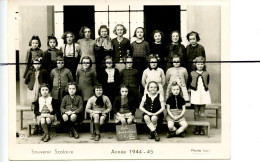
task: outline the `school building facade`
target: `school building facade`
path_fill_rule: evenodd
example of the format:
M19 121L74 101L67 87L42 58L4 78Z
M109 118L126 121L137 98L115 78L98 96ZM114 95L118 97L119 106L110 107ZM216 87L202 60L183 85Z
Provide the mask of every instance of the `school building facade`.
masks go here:
M191 31L195 31L199 33L201 38L200 44L204 46L206 53L207 61L221 61L221 6L204 6L172 5L154 6L148 5L134 6L126 5L119 8L110 5L100 6L96 5L82 6L70 6L56 5L54 6L20 6L17 8L16 17L17 21L16 26L17 31L16 38L16 44L17 62L21 63L25 63L26 52L29 48L29 41L33 35L37 35L40 37L43 51L47 50L47 36L53 34L58 38L59 45L63 44L62 35L64 31L72 31L78 39L78 32L82 26L89 26L94 32L93 40L98 37L97 30L101 24L109 26L111 39L116 36L112 34L115 25L119 23L123 24L128 30L125 36L133 41L133 35L135 28L141 26L145 28L147 41L151 41L151 36L152 31L158 29L163 31L165 35L165 39L169 41L169 35L171 31L178 30L181 32L183 43L186 47L187 43L186 34ZM207 70L210 75L210 82L209 87L212 103L221 103L221 63L207 63ZM27 85L24 84L23 74L26 66L21 64L17 68L17 105L30 105L26 95L27 89Z

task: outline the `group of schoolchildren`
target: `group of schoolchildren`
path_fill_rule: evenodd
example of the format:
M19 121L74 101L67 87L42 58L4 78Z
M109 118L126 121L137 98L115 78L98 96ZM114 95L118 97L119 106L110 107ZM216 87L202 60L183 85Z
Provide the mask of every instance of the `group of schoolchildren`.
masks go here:
M194 112L195 120L204 120L205 116L205 105L211 102L210 96L208 88L209 82L209 74L206 70L205 61L205 51L203 46L197 43L200 39L199 34L193 31L187 34L187 38L190 43L186 48L181 44L181 37L179 31L173 31L170 35L171 43L166 46L163 42L163 33L157 29L151 34L155 41L150 44L144 40L144 28L140 27L136 28L134 36L137 39L131 43L129 39L122 36L126 33L126 28L121 24L117 24L112 32L118 36L112 40L109 36L109 29L103 24L98 31L99 37L95 40L91 39L92 35L92 31L87 27L82 27L79 34L82 38L75 43L75 35L71 32L65 32L62 37L65 43L57 50L58 43L56 37L52 35L48 37L48 50L43 52L40 48L41 42L38 36L33 36L29 43L31 47L27 52L26 59L27 66L24 74L25 82L28 86L27 96L31 103L37 122L44 132L42 139L45 143L50 140L50 125L56 119L62 122L62 126L68 129L70 137L79 138L79 134L75 127L75 123L83 122L85 111L93 121L95 130L91 138L98 142L100 138L100 127L106 123L110 118L114 118L116 123L125 124L130 124L135 123L135 112L138 107L143 113L142 117L150 131L149 135L149 139L161 140L156 130L157 130L157 125L163 122L165 108L167 112L166 118L168 126L167 138L178 136L184 137L186 129L188 125L184 117L185 111L185 104L190 101L194 108ZM204 128L196 125L194 133L197 135L205 135Z

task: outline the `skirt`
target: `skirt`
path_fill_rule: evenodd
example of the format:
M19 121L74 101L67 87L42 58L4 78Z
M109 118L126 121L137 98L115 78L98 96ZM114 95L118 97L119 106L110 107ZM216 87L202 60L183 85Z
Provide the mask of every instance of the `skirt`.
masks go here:
M134 122L134 116L133 115L128 113L124 113L124 116L119 116L115 114L115 122L117 123L121 121L121 119L132 119Z
M206 91L205 91L202 80L201 76L200 78L199 76L198 81L197 89L196 91L191 89L191 104L200 105L210 104L211 103L211 99L209 91L210 90Z
M37 124L40 125L41 125L41 120L42 116L40 115L36 117L37 121ZM51 123L55 121L55 116L54 115L50 115L50 117L49 117L51 121Z
M184 117L183 117L178 120L173 120L173 119L168 113L166 116L166 121L169 122L169 121L173 122L177 122L186 121ZM178 116L182 113L182 110L176 109L172 109L169 111L173 114L172 115L177 117Z
M40 85L38 81L38 79L36 79L35 82L33 89L33 90L28 89L27 91L27 95L28 99L30 102L34 102L38 99L39 95L39 89Z

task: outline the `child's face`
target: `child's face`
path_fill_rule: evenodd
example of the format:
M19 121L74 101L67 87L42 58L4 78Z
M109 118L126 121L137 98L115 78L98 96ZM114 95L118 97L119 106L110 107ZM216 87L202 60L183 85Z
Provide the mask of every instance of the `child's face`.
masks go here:
M46 87L42 87L40 92L43 97L46 97L48 94L49 93L49 89Z
M73 35L70 33L68 33L66 37L66 40L67 44L72 44L73 42Z
M88 59L84 59L83 58L82 63L83 68L89 68L90 66L90 60Z
M57 61L57 65L58 69L60 69L64 67L64 61Z
M154 83L150 83L149 87L148 88L148 92L153 93L151 94L155 94L157 91L157 85Z
M123 27L121 26L117 26L116 31L117 36L123 36Z
M126 88L121 88L120 92L122 97L126 97L128 94L128 89Z
M74 85L69 85L68 88L69 95L71 96L75 95L76 91L76 86Z
M192 46L195 46L197 44L196 35L193 34L189 36L189 41Z
M34 61L33 64L34 62L33 67L37 70L39 70L41 66L41 63L38 61Z
M37 40L32 40L31 45L32 45L32 49L37 49L39 45L39 41Z
M126 68L128 69L132 68L133 62L134 61L130 58L127 58L126 61Z
M154 35L154 39L156 43L161 43L161 41L162 37L160 33L155 33Z
M179 39L179 34L175 32L173 33L172 34L172 42L174 43L178 43Z
M89 39L91 34L91 30L89 28L85 28L84 30L84 34L85 38Z
M136 36L138 39L142 39L144 35L144 33L143 29L139 28L136 30Z
M157 59L153 58L150 60L150 66L152 69L156 68L158 63L157 64Z
M180 67L180 59L178 58L173 58L173 66L176 67Z
M111 68L113 66L113 62L112 59L106 59L105 64L106 62L106 67L109 68Z
M95 88L95 93L97 97L100 97L103 93L103 89L101 88Z
M204 63L196 63L196 66L197 70L201 70L199 71L203 70L204 66Z
M101 28L100 32L100 36L104 38L106 38L108 34L108 32L106 28Z
M56 47L56 43L55 39L51 39L50 38L49 43L50 48L55 48Z
M172 86L171 89L173 95L177 96L180 92L180 88L177 84L176 86Z

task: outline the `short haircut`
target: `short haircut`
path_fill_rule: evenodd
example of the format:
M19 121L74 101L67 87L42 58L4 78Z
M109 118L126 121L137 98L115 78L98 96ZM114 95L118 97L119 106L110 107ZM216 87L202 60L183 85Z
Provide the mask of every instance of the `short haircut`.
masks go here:
M113 58L109 55L107 55L104 59L104 64L106 64L106 60L109 59L113 60L112 61L112 66L114 69L115 65Z
M144 34L143 38L144 36L145 38L145 31L143 27L137 27L135 30L133 37L136 37L136 33L138 29L142 29Z
M79 32L79 34L80 38L84 38L85 36L85 31L84 33L85 29L89 29L90 31L90 37L94 36L93 35L93 32L92 31L89 27L85 26L81 27L81 28Z
M109 35L109 28L105 25L101 25L99 29L98 30L98 35L101 36L101 29L103 29L103 28L107 30L107 35Z
M114 28L113 32L116 36L117 35L116 31L118 26L122 26L123 28L123 34L126 34L127 30L124 25L120 24L117 24Z
M32 42L33 40L37 40L39 45L38 44L39 49L41 46L41 42L39 37L35 35L34 34L29 42L29 46L32 46Z
M56 59L56 61L64 61L64 57L60 56L57 56Z
M71 34L73 39L73 44L75 41L75 36L71 31L67 31L62 35L61 39L62 38L64 41L66 45L67 43L66 39L68 34Z
M203 70L206 71L206 64L205 66L206 59L204 57L200 56L196 57L193 61L193 70L197 70L196 65L196 63L203 63L204 65Z
M181 43L182 41L181 35L179 31L177 30L175 30L171 32L170 35L170 39L172 42L172 35L173 33L177 33L179 37L178 43Z
M58 42L56 37L52 34L51 36L48 36L47 46L49 46L50 48L49 41L51 40L55 40L56 44L56 46L58 46Z
M164 37L164 36L163 32L159 30L154 30L151 35L152 39L154 39L154 35L157 33L159 33L161 36L162 41Z
M194 31L191 31L191 32L186 35L188 36L186 36L188 41L189 41L189 37L192 35L195 35L197 42L200 41L200 37L198 33Z
M157 91L159 91L159 84L158 83L154 81L150 81L147 85L147 91L149 92L150 83L151 85L152 83L156 84L157 88Z
M65 91L68 92L68 89L70 85L74 85L76 89L76 93L78 91L78 87L76 82L72 81L74 82L69 82L66 87Z
M89 62L91 68L92 66L92 59L88 56L84 56L81 60L81 62L79 63L83 64L83 60L86 59L90 60L90 64Z

